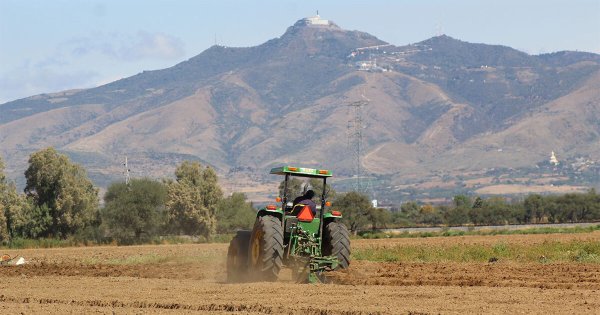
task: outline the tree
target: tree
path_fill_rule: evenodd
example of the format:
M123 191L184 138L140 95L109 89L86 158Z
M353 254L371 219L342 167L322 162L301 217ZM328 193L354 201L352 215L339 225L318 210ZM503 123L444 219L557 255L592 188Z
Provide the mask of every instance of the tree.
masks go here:
M578 219L582 221L588 221L592 220L597 219L600 214L600 202L599 204L600 199L596 192L594 188L591 188L587 193L583 194L579 194L578 203L579 204Z
M472 208L476 209L484 207L483 206L483 204L484 202L482 198L478 196L479 197L476 197L474 202L473 203Z
M472 206L471 200L468 196L464 195L456 195L453 200L454 202L454 207L449 209L444 212L444 217L447 224L452 226L456 226L464 224L469 222L469 211Z
M246 202L246 194L236 192L230 196L221 200L218 204L216 213L217 225L217 233L231 233L238 229L251 229L254 223L256 212L251 203Z
M484 224L499 225L508 223L510 219L511 211L510 207L505 200L501 197L492 197L485 201L484 206L485 211L484 212Z
M403 203L400 208L402 213L404 213L408 219L412 221L414 223L416 223L419 213L420 208L417 202L413 201Z
M585 196L584 199L585 204L589 207L590 211L589 216L585 218L588 220L596 220L600 219L600 195L595 192L597 191L593 188L591 188Z
M185 161L175 170L176 181L168 184L167 203L169 225L172 232L194 235L202 235L208 238L216 232L216 217L217 205L222 198L222 192L217 180L217 176L213 169L208 167L202 169L200 163L196 162Z
M511 217L513 221L511 223L521 224L525 224L529 222L526 219L526 212L523 203L516 203L511 205Z
M164 208L167 191L164 184L155 180L144 178L144 179L132 179L128 185L123 182L114 183L109 186L104 198L105 206L102 210L102 223L112 237L120 244L131 244L135 243L146 242L159 233L161 226L165 223L164 212Z
M12 238L17 236L24 237L36 237L36 234L39 229L27 225L35 222L36 217L31 213L33 208L32 204L26 199L24 195L18 193L14 182L8 182L4 172L4 163L0 156L0 243L8 243ZM41 221L41 226L45 226L46 222ZM33 220L34 222L29 222Z
M523 204L525 211L525 218L527 222L534 223L539 223L545 214L545 205L544 198L537 194L531 194L524 200Z
M471 200L468 196L464 195L456 195L453 199L455 207L462 207L471 208L472 206Z
M385 225L392 222L392 215L389 210L382 208L371 208L368 214L369 220L371 224L372 229L375 230L378 228L387 226Z
M333 207L341 211L343 215L343 221L350 227L350 231L355 235L359 229L366 225L369 221L368 215L372 208L372 204L367 195L352 191L342 195L334 200Z
M488 209L485 209L484 200L480 197L478 195L473 203L473 205L469 211L469 218L472 223L477 224L481 224L485 223L485 213Z
M6 192L7 188L6 179L4 172L4 163L1 157L0 158L0 216L0 244L6 243L10 240L9 229L9 225L7 221L6 213L4 202L4 196Z
M418 223L421 223L429 225L437 225L442 223L443 221L442 214L433 206L429 204L425 204L420 208Z
M67 156L57 152L54 148L51 147L31 154L29 161L29 166L25 172L26 182L25 192L33 201L34 205L40 209L47 209L52 220L46 231L41 231L39 236L44 237L50 236L59 237L65 237L73 234L92 222L96 216L98 209L98 191L87 176L86 171L80 166L71 162Z
M20 216L16 218L15 229L15 236L26 238L37 238L47 236L48 231L52 228L53 219L51 213L51 209L45 204L40 206L33 204L32 199L27 199L30 203L24 203Z
M445 214L445 219L448 225L453 226L457 226L462 225L469 222L469 212L470 208L465 206L466 205L461 205L449 209Z
M562 222L562 212L559 205L556 203L557 197L555 196L552 196L545 198L545 202L546 208L548 215L548 219L550 223L557 223Z

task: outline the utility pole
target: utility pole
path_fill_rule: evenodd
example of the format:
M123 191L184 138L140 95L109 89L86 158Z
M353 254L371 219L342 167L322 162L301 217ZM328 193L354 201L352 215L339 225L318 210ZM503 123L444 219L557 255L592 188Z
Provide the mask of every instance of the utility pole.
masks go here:
M130 180L130 169L128 167L128 160L126 155L125 157L125 163L124 161L123 165L125 169L124 173L125 177L125 182L128 187Z
M362 113L362 107L368 104L368 102L363 100L353 102L347 105L350 113L351 111L353 116L349 119L347 128L348 130L348 145L353 154L353 161L355 169L355 173L356 179L354 187L355 191L359 192L362 191L361 178L361 173L362 137L363 124Z

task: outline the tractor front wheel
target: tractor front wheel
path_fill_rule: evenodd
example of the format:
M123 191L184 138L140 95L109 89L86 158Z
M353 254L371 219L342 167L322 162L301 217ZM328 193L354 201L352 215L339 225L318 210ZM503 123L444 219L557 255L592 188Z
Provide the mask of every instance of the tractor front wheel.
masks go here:
M266 215L257 218L251 235L249 253L249 267L250 271L257 281L276 281L280 270L283 264L283 229L280 219L274 216Z
M328 223L323 230L323 256L333 256L337 257L339 264L336 269L347 269L350 263L350 238L349 233L345 225L340 222L333 221Z

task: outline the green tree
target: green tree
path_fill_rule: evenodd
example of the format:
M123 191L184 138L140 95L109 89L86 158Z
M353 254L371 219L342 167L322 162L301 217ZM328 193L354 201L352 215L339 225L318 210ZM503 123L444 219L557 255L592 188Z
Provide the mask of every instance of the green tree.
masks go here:
M537 194L531 194L524 200L523 204L525 211L525 221L532 223L540 223L545 214L545 207L546 209L545 201L543 197Z
M578 194L577 202L579 206L577 216L580 221L587 221L594 220L598 218L600 214L600 199L596 192L594 188L591 188L587 193L583 194Z
M367 195L352 191L344 194L337 197L333 203L334 208L341 211L343 215L343 220L346 225L349 226L350 230L353 234L356 234L358 230L366 225L369 221L369 214L372 208L372 204Z
M443 223L443 216L441 212L433 206L429 204L425 204L420 208L419 217L416 223L420 223L430 225L437 225Z
M456 195L453 199L455 208L456 207L460 207L471 208L472 206L471 200L468 196L464 195Z
M26 182L25 192L39 209L48 209L52 220L46 231L42 231L39 236L65 237L73 234L92 222L97 215L98 207L98 191L87 176L86 171L80 166L71 162L67 156L59 153L52 147L34 153L30 156L29 166L25 172Z
M25 203L19 216L15 225L15 236L26 238L38 238L47 236L47 232L52 228L53 219L51 213L51 209L45 204L40 206L33 204L33 200L29 199L30 203Z
M402 204L400 208L401 212L401 213L405 214L406 218L414 223L416 223L419 215L420 209L420 207L417 202L413 201L409 201Z
M485 207L485 202L482 198L478 196L473 203L473 205L469 211L469 218L472 223L477 224L483 224L486 222L486 218L487 214L485 213L489 210Z
M563 222L562 219L562 212L559 205L557 204L556 200L557 200L556 196L545 197L545 204L546 210L548 214L548 221L551 223L556 223Z
M0 244L7 244L10 239L10 235L8 230L8 226L6 218L4 214L4 208L2 204L0 204Z
M577 200L577 194L565 194L556 198L556 203L560 212L559 217L560 215L560 222L578 222L579 206Z
M482 198L478 196L479 197L476 197L473 203L472 208L478 209L476 208L482 208L484 202Z
M165 213L164 208L166 196L166 188L163 183L150 179L145 178L141 179L132 179L128 185L123 182L114 183L110 185L104 197L105 205L101 213L103 226L116 241L120 244L129 244L145 242L149 241L152 237L158 235L160 228L165 222Z
M368 217L371 224L372 229L375 230L379 228L385 228L388 224L392 222L392 215L390 211L386 209L382 208L371 208L368 214Z
M29 228L25 227L25 225L29 219L30 211L32 207L30 203L28 203L24 195L18 193L14 182L8 182L4 172L4 164L2 159L0 156L0 243L7 243L12 238L16 236L25 237L34 237Z
M522 202L521 203L517 203L513 204L510 206L511 210L511 215L512 221L511 223L521 224L525 224L529 222L526 219L526 212Z
M465 224L469 222L469 212L470 208L463 205L459 205L461 206L456 206L452 208L448 209L444 216L446 221L448 225L453 226L459 226Z
M469 211L472 206L471 200L468 196L464 195L457 195L453 198L454 204L453 208L446 209L443 214L444 219L448 225L455 226L462 225L469 222Z
M0 217L0 244L4 244L8 242L10 238L9 228L9 224L6 215L7 210L5 204L4 197L6 193L8 186L6 182L6 177L4 173L4 163L1 157L0 158Z
M596 191L594 188L591 188L586 195L584 201L588 206L590 210L589 217L585 218L588 220L596 220L600 219L600 196Z
M222 197L222 192L218 182L217 176L213 169L208 167L204 168L197 162L184 161L175 171L176 181L168 184L168 193L166 205L168 211L169 227L172 232L181 233L192 235L202 235L208 239L216 232L216 216L217 206Z
M251 203L246 201L246 194L237 192L230 196L221 200L218 204L216 213L217 225L217 233L230 233L240 229L251 229L256 216L256 212Z
M487 200L484 204L484 209L486 210L484 213L484 224L498 225L505 224L509 223L510 219L511 211L510 207L507 203L504 198L498 197L492 197Z

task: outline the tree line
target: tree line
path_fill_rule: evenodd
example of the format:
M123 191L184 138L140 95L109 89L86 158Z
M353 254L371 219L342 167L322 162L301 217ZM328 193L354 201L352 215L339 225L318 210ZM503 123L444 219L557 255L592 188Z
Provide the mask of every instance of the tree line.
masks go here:
M368 197L358 193L347 193L341 201L340 207L346 209L344 213L349 228L355 232L362 229L370 229L417 226L440 226L485 225L528 224L545 223L567 223L600 221L600 196L593 188L586 193L570 193L562 195L546 195L532 194L522 199L510 200L500 197L483 198L458 195L453 198L452 204L443 205L421 204L415 201L403 203L400 207L388 209L370 207Z
M104 196L104 206L100 207L97 190L82 167L70 161L67 156L50 147L34 153L29 157L29 165L25 173L26 185L24 193L18 193L16 185L5 178L3 161L0 157L0 243L6 244L16 238L32 239L45 238L67 239L71 237L84 241L107 242L115 241L120 244L130 244L147 242L159 235L171 234L182 235L193 235L209 239L216 233L225 233L237 229L251 227L256 213L244 194L236 193L224 198L215 171L209 167L203 167L197 162L185 161L176 167L175 180L166 179L160 180L145 178L133 179L129 183L117 182L111 184Z
M110 185L103 197L104 205L100 206L97 189L92 183L84 169L53 148L47 148L32 154L29 159L29 165L25 172L26 185L23 193L18 193L15 184L6 179L3 162L0 157L0 243L5 244L16 238L26 239L53 238L61 239L72 238L83 241L104 242L115 241L120 244L131 244L148 242L160 235L193 235L208 240L217 234L231 233L238 229L250 229L254 221L256 210L243 193L236 193L224 198L214 170L197 162L185 161L176 167L174 179L162 179L138 178L128 182L115 182ZM421 204L413 201L392 209L374 208L368 196L357 192L338 193L327 184L326 191L327 199L333 201L333 209L343 212L343 221L354 234L360 230L421 225L488 225L578 222L600 220L600 196L593 189L583 194L550 195L546 196L532 194L521 200L508 200L500 197L484 198L461 195L455 196L452 204L442 205ZM288 186L289 201L302 194L304 183L293 177ZM307 182L319 197L322 193L321 180L312 179ZM278 189L281 197L283 188L282 182Z

